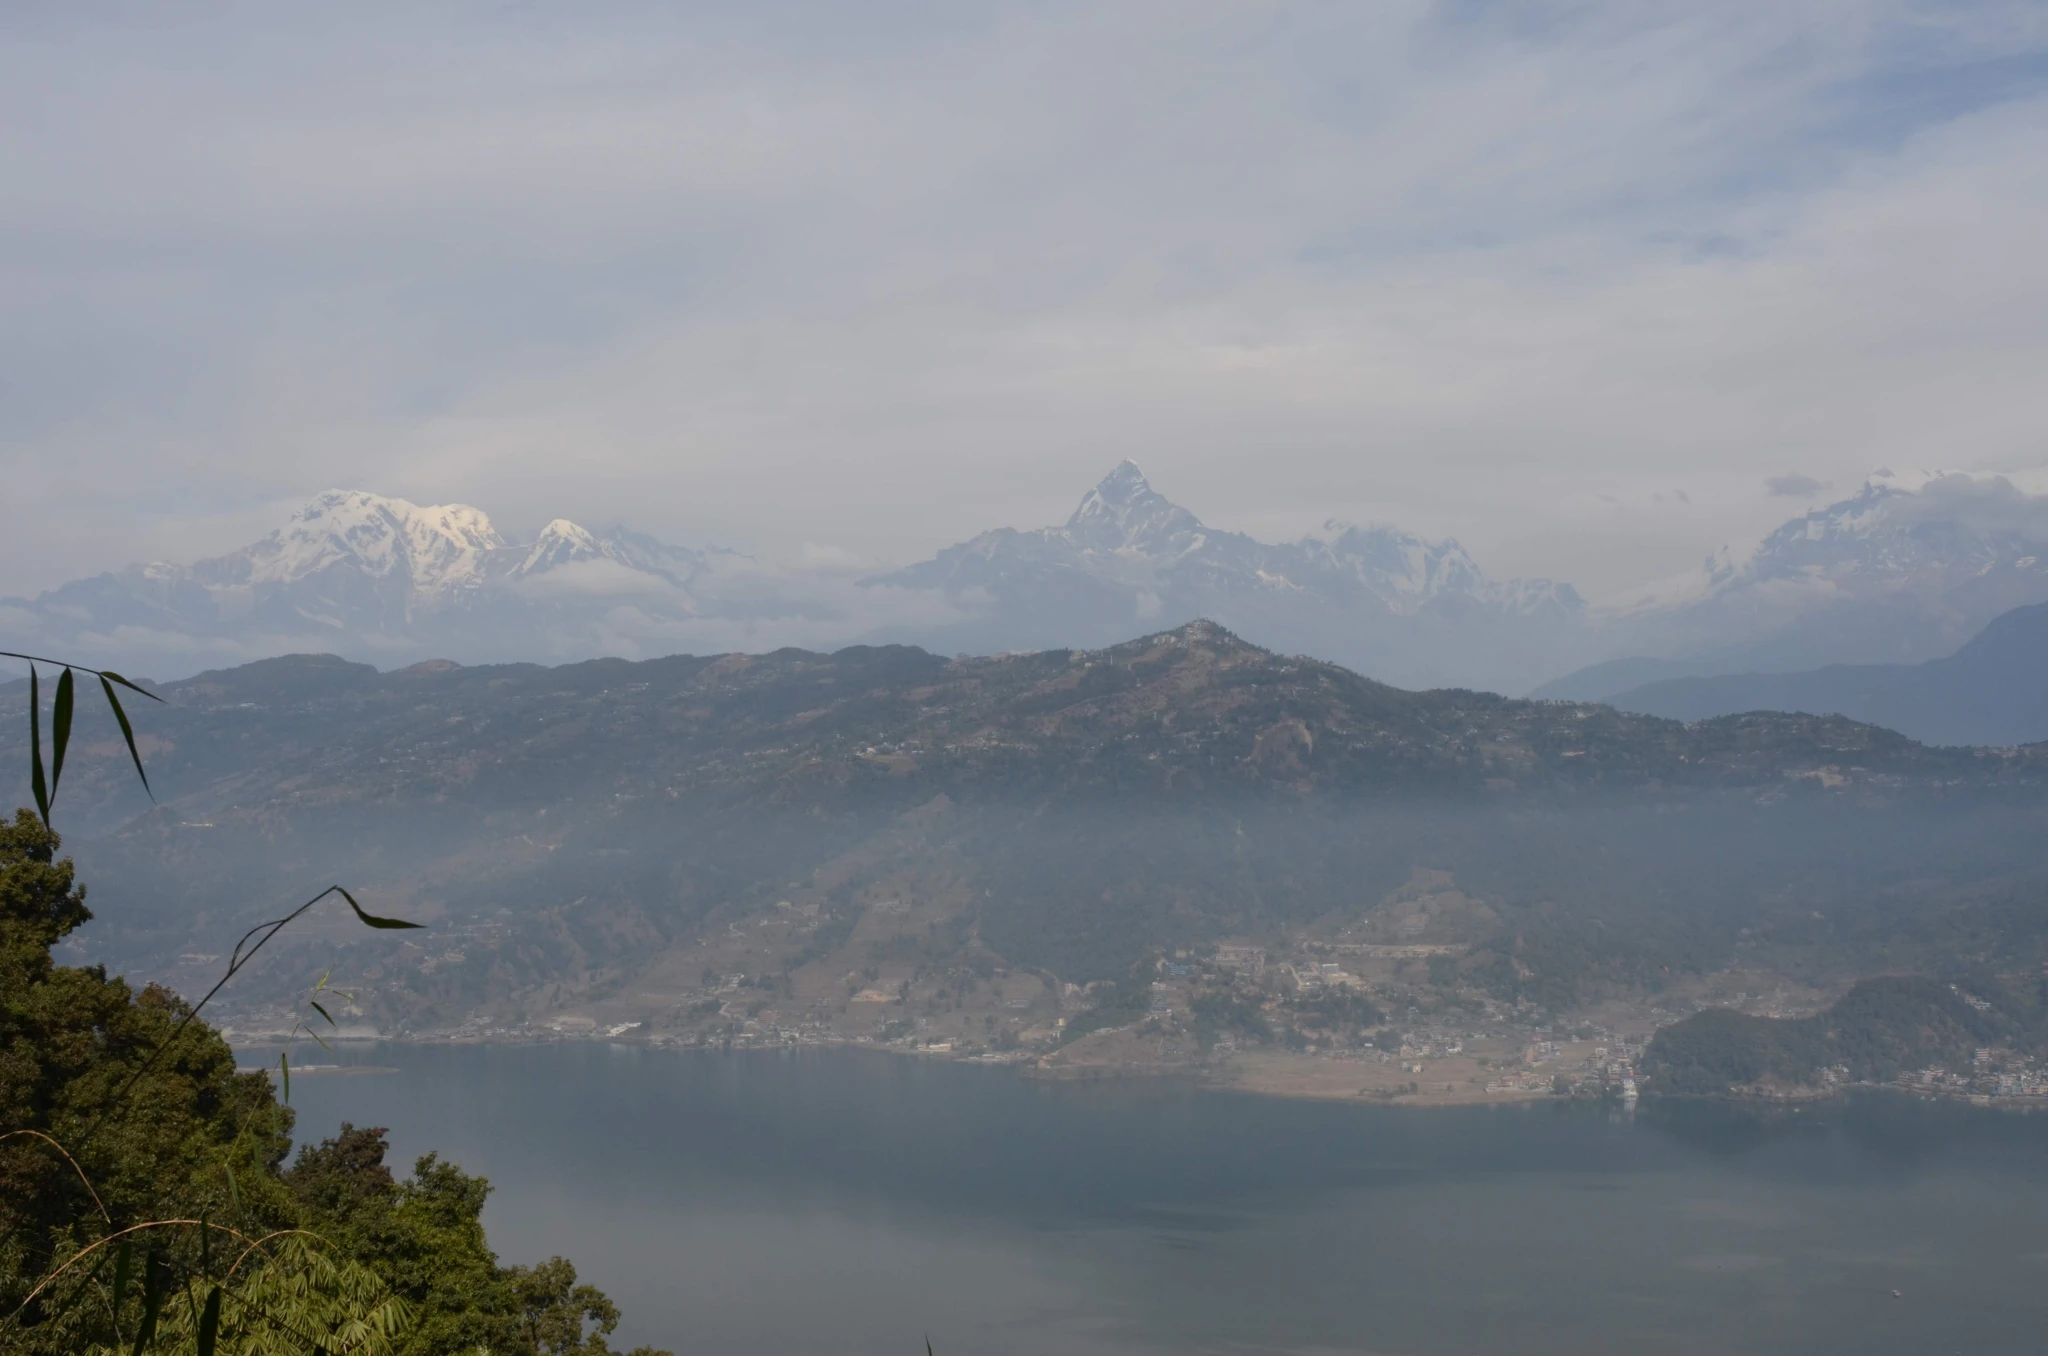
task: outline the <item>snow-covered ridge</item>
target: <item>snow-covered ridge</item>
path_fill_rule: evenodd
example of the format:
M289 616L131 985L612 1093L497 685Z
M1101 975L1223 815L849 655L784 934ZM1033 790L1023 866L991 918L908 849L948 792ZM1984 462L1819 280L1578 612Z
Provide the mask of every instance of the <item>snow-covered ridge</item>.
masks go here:
M2011 571L2048 574L2048 493L2031 492L2011 476L1931 471L1900 473L1879 469L1853 495L1794 516L1748 548L1725 547L1706 558L1698 570L1638 588L1601 603L1597 616L1627 617L1753 594L1834 596L1879 590L1930 590Z
M239 550L188 565L158 561L65 586L29 605L53 619L83 618L92 637L112 627L203 634L259 632L278 636L277 645L304 647L307 632L336 644L349 637L371 646L407 645L464 613L473 629L511 620L521 597L677 594L679 612L696 610L683 595L694 577L715 566L712 554L666 544L620 527L594 533L566 519L553 519L532 542L511 542L481 509L462 504L426 505L360 490L334 489L316 495L267 537Z
M1107 583L1169 591L1343 597L1348 607L1364 598L1393 615L1411 615L1444 602L1495 611L1577 610L1581 604L1574 589L1548 580L1489 581L1456 540L1431 541L1394 527L1327 524L1323 535L1275 545L1210 526L1154 490L1136 464L1126 459L1087 493L1064 525L1031 530L998 529L946 550L928 561L882 576L875 582L950 590L1028 588L1047 570L1084 574Z
M1298 541L1271 543L1209 525L1153 488L1136 465L1125 461L1083 494L1065 522L1035 529L997 528L886 574L860 578L841 568L774 568L727 551L685 548L619 527L594 530L560 517L523 540L501 531L482 510L337 489L316 496L260 542L190 566L160 562L81 579L33 599L0 599L0 621L23 649L85 654L160 677L291 651L332 651L380 663L434 657L483 662L907 642L945 653L1101 646L1206 617L1267 648L1323 657L1400 686L1459 685L1519 693L1601 660L1646 659L1705 672L1788 671L1829 663L1912 662L1950 652L2002 611L2048 600L2048 498L2009 478L1931 472L1875 475L1854 494L1791 518L1751 548L1720 550L1687 575L1590 608L1570 585L1543 579L1490 580L1462 546L1390 526L1331 523Z
M466 505L423 506L362 491L328 490L297 511L285 525L256 544L201 566L219 565L221 581L242 584L289 584L337 567L353 569L372 579L401 578L422 595L478 586L486 576L490 560L507 545L483 511Z
M596 533L562 517L550 521L531 543L515 543L499 532L484 511L468 505L418 505L404 499L355 490L329 490L315 497L268 537L240 550L186 567L160 562L140 568L148 578L172 582L189 579L209 587L286 589L340 573L403 590L411 606L450 601L467 591L531 579L584 562L607 561L679 586L707 560L704 553L670 545L620 527Z

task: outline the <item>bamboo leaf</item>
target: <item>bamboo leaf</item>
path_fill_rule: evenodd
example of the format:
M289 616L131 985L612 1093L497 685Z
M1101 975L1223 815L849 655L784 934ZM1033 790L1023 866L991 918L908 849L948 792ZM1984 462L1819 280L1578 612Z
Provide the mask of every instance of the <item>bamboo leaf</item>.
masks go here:
M31 725L31 769L32 793L45 826L50 824L50 799L45 779L41 745L39 679L35 666L30 664L29 716Z
M129 1241L124 1240L117 1249L112 1295L112 1304L117 1330L120 1311L130 1279L132 1260L132 1249Z
M310 1006L322 1016L328 1022L330 1026L337 1026L334 1020L322 1004L317 1001L309 1000Z
M230 1198L239 1218L246 1218L246 1212L239 1190L238 1182L230 1165L224 1163L223 1167L227 1182Z
M280 1061L282 1092L282 1099L288 1106L290 1098L290 1084L288 1058L287 1052L280 1052Z
M154 1338L163 1296L162 1283L162 1266L160 1257L153 1249L148 1255L145 1266L144 1289L144 1314L130 1356L140 1356Z
M138 693L162 704L163 698L138 686L134 683L112 670L101 670L100 675L104 678Z
M211 1270L210 1257L210 1236L207 1211L201 1210L198 1227L201 1258L201 1275L210 1275Z
M208 1294L200 1320L197 1336L196 1356L214 1356L218 1336L222 1291L222 1287L216 1283Z
M136 770L146 792L153 798L153 791L149 786L131 724L109 680L110 675L103 672L100 676L101 685L118 724Z
M49 794L53 803L58 791L70 737L74 708L74 683L72 670L67 666L60 675L56 688L53 706L52 731L52 749Z
M336 889L348 903L360 921L373 928L386 929L405 929L422 928L422 924L400 919L379 917L366 913L347 890L337 886Z

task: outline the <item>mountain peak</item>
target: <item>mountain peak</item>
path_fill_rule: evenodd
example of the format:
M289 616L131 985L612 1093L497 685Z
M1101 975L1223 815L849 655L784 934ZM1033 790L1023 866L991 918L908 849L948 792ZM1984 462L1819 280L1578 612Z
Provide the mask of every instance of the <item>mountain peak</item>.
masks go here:
M1199 520L1155 491L1135 463L1126 458L1087 493L1068 521L1064 530L1083 548L1114 551L1130 548L1148 551L1179 548L1172 539L1202 530Z
M567 519L555 518L546 525L519 565L514 568L513 577L519 578L580 561L603 558L606 554L598 540L586 529Z
M241 553L213 564L238 561L239 582L289 584L338 566L349 566L372 578L403 578L414 587L430 590L472 583L484 556L504 545L486 513L461 504L425 506L360 490L330 489L307 501L284 526Z
M1125 458L1100 480L1093 492L1110 501L1126 501L1153 492L1143 472L1133 460Z
M1221 624L1206 618L1198 618L1172 628L1145 635L1096 650L1083 652L1125 662L1141 659L1156 660L1164 659L1175 665L1193 662L1211 663L1218 662L1233 663L1248 659L1270 659L1272 652L1246 640Z

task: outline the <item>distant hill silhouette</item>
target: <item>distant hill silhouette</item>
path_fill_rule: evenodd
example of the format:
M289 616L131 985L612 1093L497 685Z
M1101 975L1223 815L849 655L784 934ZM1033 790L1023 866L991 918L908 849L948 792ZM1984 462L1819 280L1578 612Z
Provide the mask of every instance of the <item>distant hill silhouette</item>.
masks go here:
M1620 710L1688 721L1761 710L1843 715L1860 722L1881 725L1928 744L2004 745L2048 741L2048 603L2006 611L1952 656L1911 665L1835 665L1800 673L1756 673L1663 679L1636 686L1609 699Z

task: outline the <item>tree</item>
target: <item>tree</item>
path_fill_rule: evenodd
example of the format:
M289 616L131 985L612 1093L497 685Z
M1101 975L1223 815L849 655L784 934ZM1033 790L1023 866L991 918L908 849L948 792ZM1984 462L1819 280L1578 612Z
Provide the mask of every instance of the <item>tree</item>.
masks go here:
M396 1351L404 1356L482 1349L550 1356L603 1356L620 1316L616 1306L595 1286L577 1283L574 1266L560 1256L534 1267L501 1267L488 1245L480 1218L489 1183L429 1154L416 1161L412 1177L400 1182L385 1164L386 1130L344 1124L337 1136L304 1149L283 1178L304 1211L308 1226L341 1245L411 1306L417 1318ZM631 1356L661 1356L643 1346Z
M303 1151L291 1173L281 1171L294 1119L263 1074L237 1072L232 1051L181 997L155 985L138 992L100 967L57 966L52 948L93 917L50 821L70 735L73 678L68 667L57 684L48 775L43 762L39 702L30 701L35 808L0 823L0 1350L28 1353L170 1352L195 1356L385 1356L487 1350L506 1356L604 1356L618 1309L559 1257L537 1268L499 1268L479 1219L489 1185L428 1154L402 1184L383 1167L383 1131L353 1131ZM214 993L275 933L333 892L372 928L414 925L368 915L338 886L244 937ZM98 674L141 775L132 729L112 689L119 675Z

